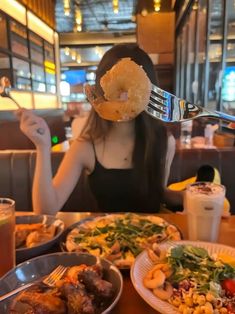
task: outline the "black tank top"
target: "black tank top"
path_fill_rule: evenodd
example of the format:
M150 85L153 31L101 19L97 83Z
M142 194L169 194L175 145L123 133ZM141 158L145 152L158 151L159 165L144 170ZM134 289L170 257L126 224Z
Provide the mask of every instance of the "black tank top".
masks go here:
M95 166L93 171L88 177L88 182L91 191L95 198L97 202L98 208L99 211L116 212L156 212L159 210L160 202L154 202L154 204L151 204L150 199L147 195L143 195L138 191L140 191L141 179L139 181L135 179L133 173L133 169L108 169L102 166L98 160L95 152Z

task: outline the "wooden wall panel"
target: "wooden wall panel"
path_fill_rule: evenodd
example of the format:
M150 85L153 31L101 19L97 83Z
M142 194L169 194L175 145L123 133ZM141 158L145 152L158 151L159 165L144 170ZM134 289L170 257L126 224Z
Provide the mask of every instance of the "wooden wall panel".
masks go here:
M175 12L165 12L163 13L153 13L143 16L140 14L137 15L137 39L138 43L146 52L151 53L174 53L175 31Z
M19 0L19 2L21 2L23 4L34 13L48 25L53 28L55 28L55 0Z
M170 92L173 92L174 78L175 47L175 12L162 12L160 13L153 13L143 16L140 14L137 15L137 41L139 45L143 50L149 54L155 66L155 69L158 80L158 84L161 88Z

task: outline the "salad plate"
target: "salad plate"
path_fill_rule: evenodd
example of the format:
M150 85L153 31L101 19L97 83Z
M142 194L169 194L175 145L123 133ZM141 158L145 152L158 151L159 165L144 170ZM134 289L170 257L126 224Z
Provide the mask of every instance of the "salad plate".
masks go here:
M146 250L139 254L136 258L131 268L131 280L136 290L141 297L153 308L163 314L176 314L180 313L178 309L167 301L162 300L155 295L154 296L153 290L146 288L144 284L144 279L146 275L155 265L149 257L147 250ZM181 246L191 246L199 249L201 248L207 251L209 256L225 256L231 260L235 261L235 248L220 244L206 242L194 241L183 241L177 241L172 247L172 243L167 243L159 244L159 248L165 250L169 251L170 248L175 248ZM235 264L234 267L235 270Z

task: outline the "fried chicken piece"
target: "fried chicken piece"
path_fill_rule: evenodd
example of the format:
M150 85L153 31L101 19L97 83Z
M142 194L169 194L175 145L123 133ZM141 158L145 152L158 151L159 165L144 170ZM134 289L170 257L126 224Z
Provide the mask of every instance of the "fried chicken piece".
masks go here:
M16 224L15 227L15 244L16 248L20 248L19 247L24 245L28 236L31 232L35 231L43 227L43 224L41 223L37 223L33 224Z
M68 314L94 314L95 312L95 308L93 304L92 305L92 300L91 296L88 295L83 285L81 284L74 285L74 284L67 282L66 282L61 286L60 290L63 297L67 299L67 306Z
M30 232L29 230L19 230L21 231L17 231L15 235L15 247L18 248L24 245L26 241L26 239L27 237Z
M101 299L110 299L113 295L113 288L111 283L107 281L102 279L96 268L88 267L87 268L78 273L78 277L79 281L83 283L88 291L94 294L95 298Z
M67 314L65 302L59 298L56 292L57 290L45 288L39 286L35 286L35 287L25 291L19 294L13 301L10 307L10 313L13 314Z
M33 247L48 241L52 239L54 237L56 229L56 226L52 225L48 227L43 226L41 229L32 232L27 236L26 243L26 247L29 248Z

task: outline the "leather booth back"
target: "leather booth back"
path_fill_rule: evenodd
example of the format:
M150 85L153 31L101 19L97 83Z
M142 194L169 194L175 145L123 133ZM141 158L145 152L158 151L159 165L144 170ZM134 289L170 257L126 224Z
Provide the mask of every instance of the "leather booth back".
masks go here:
M235 215L235 169L234 165L235 161L235 148L222 148L220 149L191 149L177 150L172 164L169 183L181 181L195 175L200 166L208 164L217 168L221 175L222 183L226 188L226 195L230 202L232 210ZM36 152L33 150L15 150L6 151L2 150L0 153L0 196L13 198L16 202L16 210L32 210L32 206L31 191L35 164ZM62 210L65 211L96 211L96 206L95 201L87 187L86 180L86 176L82 175L77 185ZM53 173L54 175L63 157L64 152L52 152L52 164Z

